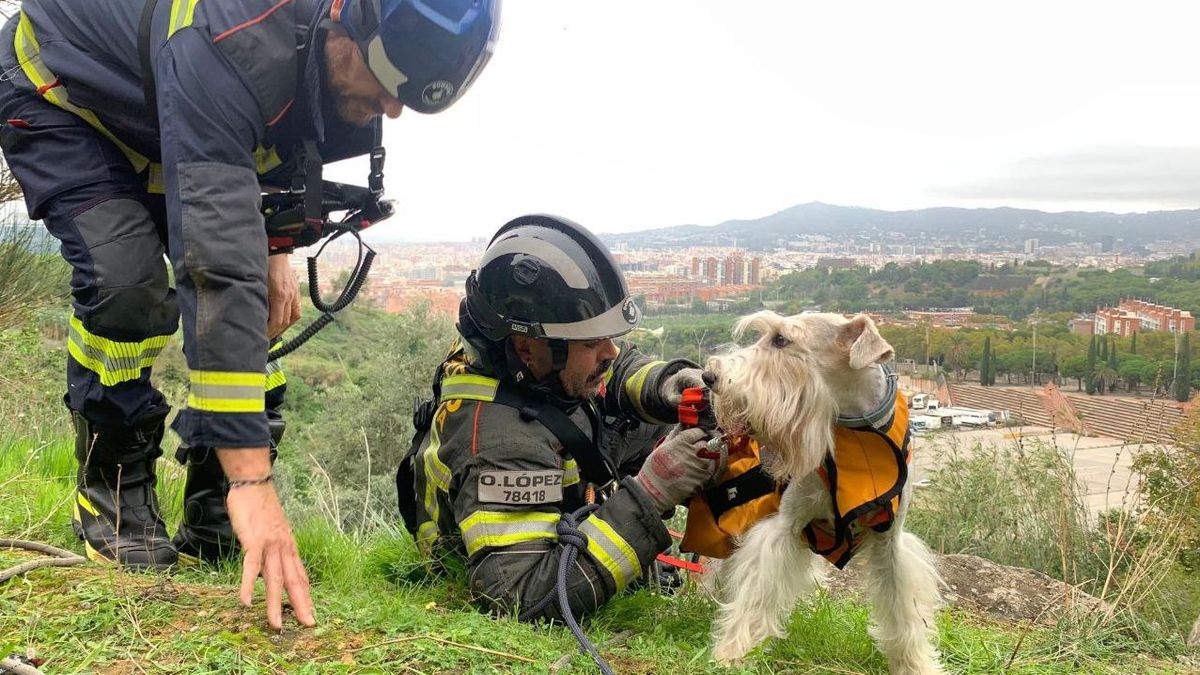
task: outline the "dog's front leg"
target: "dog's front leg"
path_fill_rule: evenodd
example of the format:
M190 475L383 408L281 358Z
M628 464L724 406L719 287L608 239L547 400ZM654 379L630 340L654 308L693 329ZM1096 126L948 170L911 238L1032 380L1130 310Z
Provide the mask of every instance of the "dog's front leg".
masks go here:
M894 675L937 675L943 672L934 642L936 637L935 613L940 601L940 587L942 581L935 567L933 555L927 545L915 535L902 530L911 492L911 484L905 488L898 517L889 531L869 537L863 551L868 559L867 590L873 604L874 625L870 631L880 651L888 658L890 671Z
M797 599L813 590L823 575L824 561L806 548L801 539L802 525L812 520L815 514L829 509L829 496L814 474L815 486L807 479L791 485L784 493L779 513L761 520L746 533L734 554L719 566L717 583L720 606L714 629L713 658L724 663L739 660L767 636L781 637L786 634L786 621Z

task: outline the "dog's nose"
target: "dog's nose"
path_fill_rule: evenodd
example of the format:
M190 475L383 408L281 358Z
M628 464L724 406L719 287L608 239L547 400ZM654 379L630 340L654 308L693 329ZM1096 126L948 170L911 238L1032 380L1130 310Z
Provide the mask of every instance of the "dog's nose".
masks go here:
M704 370L702 374L702 379L705 385L711 388L715 383L717 379L716 374L709 370Z

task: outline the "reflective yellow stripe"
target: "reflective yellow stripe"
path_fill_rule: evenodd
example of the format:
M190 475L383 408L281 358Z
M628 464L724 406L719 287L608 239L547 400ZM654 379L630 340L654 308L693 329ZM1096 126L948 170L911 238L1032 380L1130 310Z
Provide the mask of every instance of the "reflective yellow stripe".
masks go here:
M161 163L149 163L146 189L149 194L165 194L165 180Z
M22 10L19 17L19 22L14 41L14 49L23 72L47 101L79 116L117 146L130 162L136 173L144 170L149 162L147 158L133 150L115 137L99 120L92 111L75 105L70 102L66 88L60 83L54 86L50 86L58 80L57 76L46 67L40 55L40 46L35 35L32 23Z
M440 436L437 425L430 427L430 443L422 452L421 457L425 482L424 499L425 510L431 520L427 525L433 529L427 529L423 534L419 528L417 542L420 549L424 554L429 555L439 533L436 524L439 519L440 509L437 497L438 489L448 493L451 476L451 471L440 459L437 454L440 449ZM422 524L421 528L426 528L426 524Z
M265 390L270 391L286 384L287 380L281 366L275 365L278 362L269 362L268 373L265 382ZM273 366L276 370L271 370Z
M198 0L173 0L170 13L170 19L167 36L169 38L177 31L183 28L190 26L193 22L194 13Z
M576 484L580 482L580 471L576 460L571 459L564 462L563 468L564 474L562 480L563 487Z
M99 375L102 386L110 386L140 378L142 369L152 367L157 357L169 340L169 335L153 336L137 342L119 342L89 333L77 316L72 316L69 321L68 352L76 362Z
M256 172L261 175L266 173L282 164L282 160L274 146L268 149L260 145L254 150L254 156L256 168Z
M77 499L78 505L95 517L99 517L99 512L89 500L81 493L77 493Z
M265 390L270 391L286 384L287 380L283 368L283 359L268 360L265 373L266 375ZM282 340L277 340L270 347L269 352L275 352L285 344Z
M219 371L192 371L188 406L196 410L225 413L256 413L265 411L263 395L266 382L266 373L225 372Z
M428 556L433 552L433 548L439 535L435 521L425 521L419 525L416 540L419 549L424 555Z
M484 548L491 547L505 547L525 542L546 539L557 540L556 527L560 517L557 513L534 512L512 512L476 511L460 523L461 534L469 556Z
M457 375L444 378L442 382L441 397L442 402L457 399L464 399L486 401L494 401L499 383L497 379L476 375Z
M625 390L627 397L631 400L638 415L648 422L661 425L667 423L650 416L645 410L642 404L642 398L645 381L652 369L657 366L664 365L666 361L652 361L641 368L625 382Z
M611 364L605 374L603 380L606 386L611 382L614 372L613 366ZM618 357L621 351L619 346L616 347ZM615 356L614 358L614 364L615 362Z
M636 553L630 545L614 530L610 524L593 514L580 524L579 528L588 538L588 553L612 574L618 588L623 588L640 573L641 567Z

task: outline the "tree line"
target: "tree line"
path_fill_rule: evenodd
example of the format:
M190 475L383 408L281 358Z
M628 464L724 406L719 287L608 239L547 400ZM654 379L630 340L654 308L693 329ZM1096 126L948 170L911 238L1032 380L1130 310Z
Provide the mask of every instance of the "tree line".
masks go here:
M972 307L977 313L1002 315L1014 319L1024 319L1036 312L1093 312L1099 307L1116 305L1121 299L1138 298L1200 313L1200 263L1188 257L1166 261L1147 264L1144 270L1105 270L1059 267L1040 261L994 265L973 261L939 261L907 265L889 264L874 270L864 267L845 269L816 268L787 274L771 282L762 294L781 302L781 311L788 313L817 308L828 311L852 312L857 311L887 312Z

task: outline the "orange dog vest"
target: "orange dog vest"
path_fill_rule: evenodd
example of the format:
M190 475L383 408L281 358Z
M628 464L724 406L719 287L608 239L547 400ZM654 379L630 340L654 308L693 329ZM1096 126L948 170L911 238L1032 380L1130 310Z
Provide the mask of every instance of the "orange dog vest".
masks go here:
M907 400L897 390L890 418L875 425L864 419L849 425L840 419L835 429L835 451L818 470L832 497L834 518L817 520L806 525L803 533L807 546L839 568L844 567L860 547L868 529L880 532L890 529L899 506L900 495L908 476L909 446ZM760 519L777 512L784 487L768 476L762 468L758 443L746 437L729 438L729 463L720 483L697 494L689 501L687 524L681 549L716 558L726 558L734 551L736 539Z

